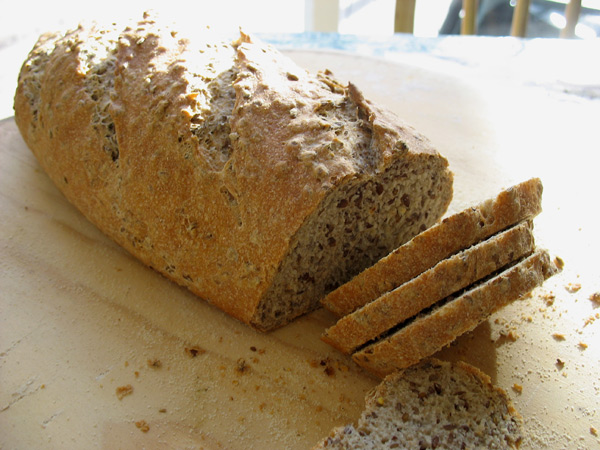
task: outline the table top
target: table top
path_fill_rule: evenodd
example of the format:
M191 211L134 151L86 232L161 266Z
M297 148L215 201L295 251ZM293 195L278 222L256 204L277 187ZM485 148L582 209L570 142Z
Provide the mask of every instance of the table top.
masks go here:
M142 447L228 449L275 448L308 449L334 427L355 420L362 410L364 394L379 382L318 339L335 318L323 310L314 312L275 332L262 334L249 329L138 263L103 235L68 204L45 175L19 136L13 118L0 120L0 337L0 448L138 448ZM499 189L536 175L544 182L544 211L535 221L536 242L565 261L565 269L532 295L505 308L436 356L446 359L461 359L480 367L499 386L507 391L524 418L528 435L524 448L599 448L600 386L599 303L592 298L600 291L597 258L600 248L597 232L600 216L594 200L598 192L597 165L592 161L599 149L600 79L588 52L597 50L598 42L526 41L511 39L420 39L408 36L379 39L307 33L263 36L308 70L331 69L340 79L354 81L372 100L388 106L427 136L449 160L455 175L455 194L449 213L495 195ZM546 55L552 45L572 64L586 72L572 73ZM555 72L532 78L539 69L530 59L533 53L546 54L545 65L559 67Z

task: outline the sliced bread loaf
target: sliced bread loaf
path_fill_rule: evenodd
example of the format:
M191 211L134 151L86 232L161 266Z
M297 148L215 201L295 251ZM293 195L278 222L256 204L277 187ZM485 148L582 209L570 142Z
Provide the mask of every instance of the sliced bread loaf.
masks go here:
M525 221L444 260L425 272L341 319L324 333L322 339L344 353L351 353L357 348L375 339L397 325L409 319L428 307L470 285L533 251L535 247L531 221Z
M367 101L356 86L339 84L329 73L312 76L271 47L242 34L234 42L220 40L206 31L191 39L147 16L137 23L107 26L91 25L40 38L22 67L15 97L15 119L23 137L59 190L92 222L140 260L240 320L262 330L273 329L318 306L319 298L434 223L444 214L452 195L452 175L447 162L425 138L390 112Z
M429 310L424 311L413 319L400 325L397 329L393 329L389 335L361 349L352 355L356 363L381 376L388 374L396 370L410 366L442 349L461 335L473 329L493 313L513 301L528 293L558 271L546 250L536 250L533 254L523 259L507 269L492 277L483 281L460 295L450 297L440 304L436 304Z
M339 316L345 316L378 297L412 279L444 259L512 225L535 216L541 212L542 186L541 179L533 178L503 191L495 198L486 200L478 205L446 218L392 252L345 284L328 294L321 302L323 306Z
M489 377L476 368L461 362L454 364L433 359L428 359L417 365L386 377L366 398L366 408L357 423L337 428L312 450L439 449L517 449L523 438L522 421L505 392L492 384Z

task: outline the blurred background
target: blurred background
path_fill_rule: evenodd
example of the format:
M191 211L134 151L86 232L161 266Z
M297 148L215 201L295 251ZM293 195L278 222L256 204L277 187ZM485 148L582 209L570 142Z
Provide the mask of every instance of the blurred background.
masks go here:
M2 10L0 21L0 45L25 34L38 33L46 29L69 27L83 18L111 19L118 16L138 16L140 10L154 9L164 15L170 15L189 25L209 23L216 27L227 29L241 25L253 32L280 32L295 33L307 31L325 31L355 34L377 35L394 33L394 15L396 0L206 0L170 2L163 0L128 1L118 0L105 0L93 3L81 0L65 0L20 2L1 0ZM414 35L419 36L436 36L440 34L459 34L462 0L416 0L414 19ZM557 37L565 22L564 13L567 0L531 0L529 11L528 37ZM508 35L516 0L479 0L477 15L477 25L478 35ZM600 35L600 0L583 0L577 34L578 38L592 38Z
M137 0L105 0L96 3L80 0L28 1L0 0L0 119L12 115L12 98L20 65L40 34L45 31L70 29L83 20L111 21L116 19L141 17L142 11L153 10L182 29L208 25L228 33L236 31L240 26L250 33L277 34L294 34L329 33L336 36L391 36L399 30L395 17L399 5L407 5L411 19L410 32L416 37L432 37L461 34L461 19L464 15L463 0L415 0L354 0L197 0L193 1ZM525 38L558 38L566 22L565 15L567 0L530 0ZM470 0L477 3L475 34L486 36L509 36L516 0ZM573 38L579 40L595 40L600 36L600 0L583 0ZM318 39L327 39L327 34L318 34Z

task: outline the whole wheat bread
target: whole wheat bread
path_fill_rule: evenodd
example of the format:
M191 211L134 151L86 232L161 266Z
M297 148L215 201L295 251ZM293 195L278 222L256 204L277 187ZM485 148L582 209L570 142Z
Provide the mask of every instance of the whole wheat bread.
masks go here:
M424 311L409 322L401 324L397 330L392 330L391 334L353 353L353 361L380 376L384 376L398 369L408 367L424 358L432 355L455 340L459 336L473 329L493 313L539 286L548 278L556 273L557 269L546 250L537 250L532 254L494 276L483 281L460 295L450 297L444 302Z
M529 221L525 221L444 260L425 272L341 319L324 333L323 340L344 353L351 353L357 348L375 339L392 328L416 315L437 302L451 295L530 253L534 250L533 224Z
M389 376L367 395L365 409L357 423L334 429L331 434L312 449L315 450L444 449L479 449L494 450L518 448L523 438L522 419L503 390L493 385L488 376L473 366L460 362L454 364L433 359L428 359L417 365Z
M540 179L532 178L499 193L496 198L489 199L473 207L447 217L389 254L345 284L328 294L322 301L322 305L340 317L349 314L362 306L410 280L446 258L504 229L521 221L532 218L541 212L541 203L543 187Z
M243 34L234 41L220 41L210 34L190 40L147 16L133 25L81 26L68 32L42 36L23 65L15 97L15 120L24 138L46 172L70 202L103 231L140 260L240 320L263 330L275 328L318 306L319 298L433 224L444 214L452 195L452 176L447 163L429 141L390 112L367 101L355 85L338 83L329 72L311 76L273 48Z

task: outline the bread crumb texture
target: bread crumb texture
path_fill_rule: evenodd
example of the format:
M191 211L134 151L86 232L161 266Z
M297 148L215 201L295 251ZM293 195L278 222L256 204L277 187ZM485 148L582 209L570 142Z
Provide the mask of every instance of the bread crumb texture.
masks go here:
M144 420L140 420L135 422L136 427L141 431L145 433L149 431L150 429L150 427L148 423Z
M356 425L349 425L339 428L313 449L465 449L469 448L504 449L517 448L522 440L522 421L504 391L492 385L488 376L471 366L463 363L452 363L429 359L417 365L389 376L366 397L366 408Z
M133 388L132 386L128 384L129 385L120 386L116 388L116 394L118 399L121 400L125 397L129 395L133 394Z

